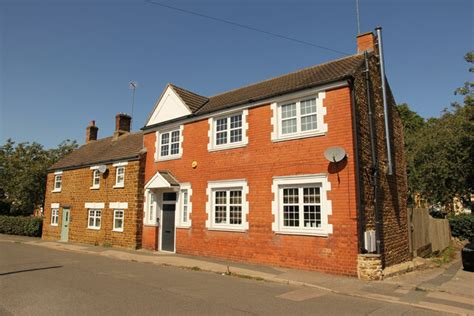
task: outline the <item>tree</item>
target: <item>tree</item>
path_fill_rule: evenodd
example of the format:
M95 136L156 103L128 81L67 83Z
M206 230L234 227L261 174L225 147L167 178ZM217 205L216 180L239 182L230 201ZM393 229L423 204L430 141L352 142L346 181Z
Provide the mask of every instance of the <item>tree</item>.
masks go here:
M56 148L45 150L42 145L35 142L31 143L21 143L17 144L9 138L4 145L0 147L0 213L14 215L29 215L33 213L34 208L43 204L46 184L47 169L54 163L69 153L77 147L77 142L68 140L63 142Z
M453 197L459 196L467 205L470 201L470 196L474 189L474 116L473 89L474 83L466 82L463 87L456 89L455 94L464 96L464 104L452 103L451 108L444 110L440 118L431 118L425 121L405 104L397 106L404 124L405 140L405 148L407 159L409 194L419 193L431 204L440 203L450 209ZM465 60L470 63L474 63L474 52L465 55ZM469 71L474 72L472 66Z

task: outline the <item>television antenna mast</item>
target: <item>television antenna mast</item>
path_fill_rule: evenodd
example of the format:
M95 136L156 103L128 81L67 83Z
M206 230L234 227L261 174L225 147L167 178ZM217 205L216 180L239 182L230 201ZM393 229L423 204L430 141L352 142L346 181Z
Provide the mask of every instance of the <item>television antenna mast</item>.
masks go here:
M135 81L130 81L129 86L130 89L132 89L132 98L131 115L131 130L132 128L134 113L135 97L135 93L137 86L137 82Z
M356 2L356 11L357 27L357 33L359 36L360 32L360 19L359 4L359 0L355 0Z

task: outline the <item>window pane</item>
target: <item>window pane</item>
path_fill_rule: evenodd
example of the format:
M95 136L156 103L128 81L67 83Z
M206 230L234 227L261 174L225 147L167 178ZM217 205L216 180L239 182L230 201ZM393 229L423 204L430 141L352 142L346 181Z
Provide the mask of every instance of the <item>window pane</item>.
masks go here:
M287 188L283 189L283 203L286 204L298 204L298 188Z
M298 227L299 225L299 206L297 205L284 205L283 213L284 217L283 219L284 221L284 226L291 227Z
M304 203L320 203L320 188L318 187L313 187L309 188L304 188L303 191L304 199Z
M89 219L89 226L92 227L94 226L94 219L95 218L91 217Z
M223 118L216 120L216 131L222 131L227 130L227 118Z
M179 143L172 143L171 146L171 155L174 155L179 154Z
M230 204L239 204L239 206L242 202L242 191L230 191Z
M317 129L317 122L316 115L308 115L310 116L305 116L301 118L301 129L302 131L313 130Z
M162 133L161 140L161 144L168 144L169 142L169 135L170 137L169 133L164 133L163 135Z
M318 205L305 205L304 208L304 227L308 228L312 228L321 227L321 213L320 206Z
M164 193L163 194L163 201L176 201L176 192L166 192Z
M179 138L180 138L179 136L180 132L178 131L173 131L171 137L171 142L179 142Z
M184 204L188 204L188 191L186 190L181 191L183 192L183 202Z
M238 225L242 223L242 210L241 206L230 206L230 224L234 224Z
M241 129L237 129L235 130L231 130L230 135L230 141L231 143L240 142L242 139L242 131Z
M184 205L183 208L183 221L185 224L188 220L188 209L187 205Z
M282 134L284 134L295 133L297 130L297 122L296 118L292 119L282 120Z
M215 209L215 223L219 224L220 223L226 223L226 206L216 206Z
M291 103L291 104L282 105L281 107L282 119L294 117L296 116L296 105L295 103Z
M300 102L301 115L305 115L309 114L316 113L316 99L312 98L314 99L305 100Z
M215 204L225 205L226 203L226 196L227 192L225 191L216 191L215 194Z
M218 145L227 143L227 132L220 132L216 134L216 144Z
M242 126L242 115L240 114L238 115L233 116L230 118L231 122L230 127L233 128L238 128Z
M95 227L99 228L101 223L101 219L102 218L98 217L97 216L96 221Z
M169 145L162 145L161 148L161 156L167 156L169 153Z

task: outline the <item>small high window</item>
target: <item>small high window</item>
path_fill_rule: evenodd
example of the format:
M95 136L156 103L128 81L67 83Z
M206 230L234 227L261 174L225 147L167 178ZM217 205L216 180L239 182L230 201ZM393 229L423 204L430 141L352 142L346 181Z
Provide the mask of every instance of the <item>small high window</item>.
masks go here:
M62 172L55 172L54 177L53 192L60 192L62 188Z
M100 186L100 174L99 170L95 169L94 171L93 169L92 179L93 177L92 184L92 189L98 189Z
M125 173L125 168L124 166L120 166L116 168L116 182L115 187L124 187Z

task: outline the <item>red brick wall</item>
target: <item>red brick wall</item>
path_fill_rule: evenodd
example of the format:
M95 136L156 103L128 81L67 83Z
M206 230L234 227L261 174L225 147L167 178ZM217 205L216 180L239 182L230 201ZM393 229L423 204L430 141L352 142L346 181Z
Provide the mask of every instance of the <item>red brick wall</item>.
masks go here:
M249 141L247 147L213 152L208 152L208 119L186 124L184 130L183 155L181 159L155 163L153 156L155 152L155 132L145 135L144 140L148 155L145 174L146 182L159 170L169 169L180 182L190 182L192 186L192 229L177 229L177 253L224 258L239 261L253 262L323 271L348 275L356 275L356 261L358 252L357 239L357 223L353 152L350 89L346 87L326 92L324 103L327 109L325 120L328 125L328 135L273 143L271 139L272 126L271 122L272 112L269 105L250 109L247 120L249 125L247 133ZM330 173L329 180L333 189L328 193L328 199L332 201L332 214L329 218L329 223L333 225L333 233L326 237L280 235L272 232L272 177L289 175L327 173L330 165L323 155L324 150L332 146L342 146L348 152L349 158L346 165L338 174ZM247 179L249 190L249 212L248 217L249 229L246 233L210 231L204 226L207 216L205 211L207 180ZM193 169L191 165L194 160L198 162L197 168ZM144 234L144 244L148 244L147 238Z
M100 180L100 189L95 190L89 189L92 185L92 171L89 166L81 169L65 170L62 175L62 187L61 192L52 192L54 177L54 173L48 173L44 212L45 220L43 226L43 233L42 238L46 240L56 240L60 239L62 220L62 211L64 206L70 206L69 241L74 242L94 244L108 244L119 247L134 248L140 247L142 233L144 172L145 156L139 161L130 161L126 167L124 188L112 188L115 183L115 174L116 168L112 164L106 165L109 171L108 175ZM102 209L100 230L87 229L88 211L85 207L85 202L104 202L106 208ZM124 212L124 232L113 232L113 209L109 208L109 202L128 202L128 208ZM58 226L51 226L51 203L60 203Z

